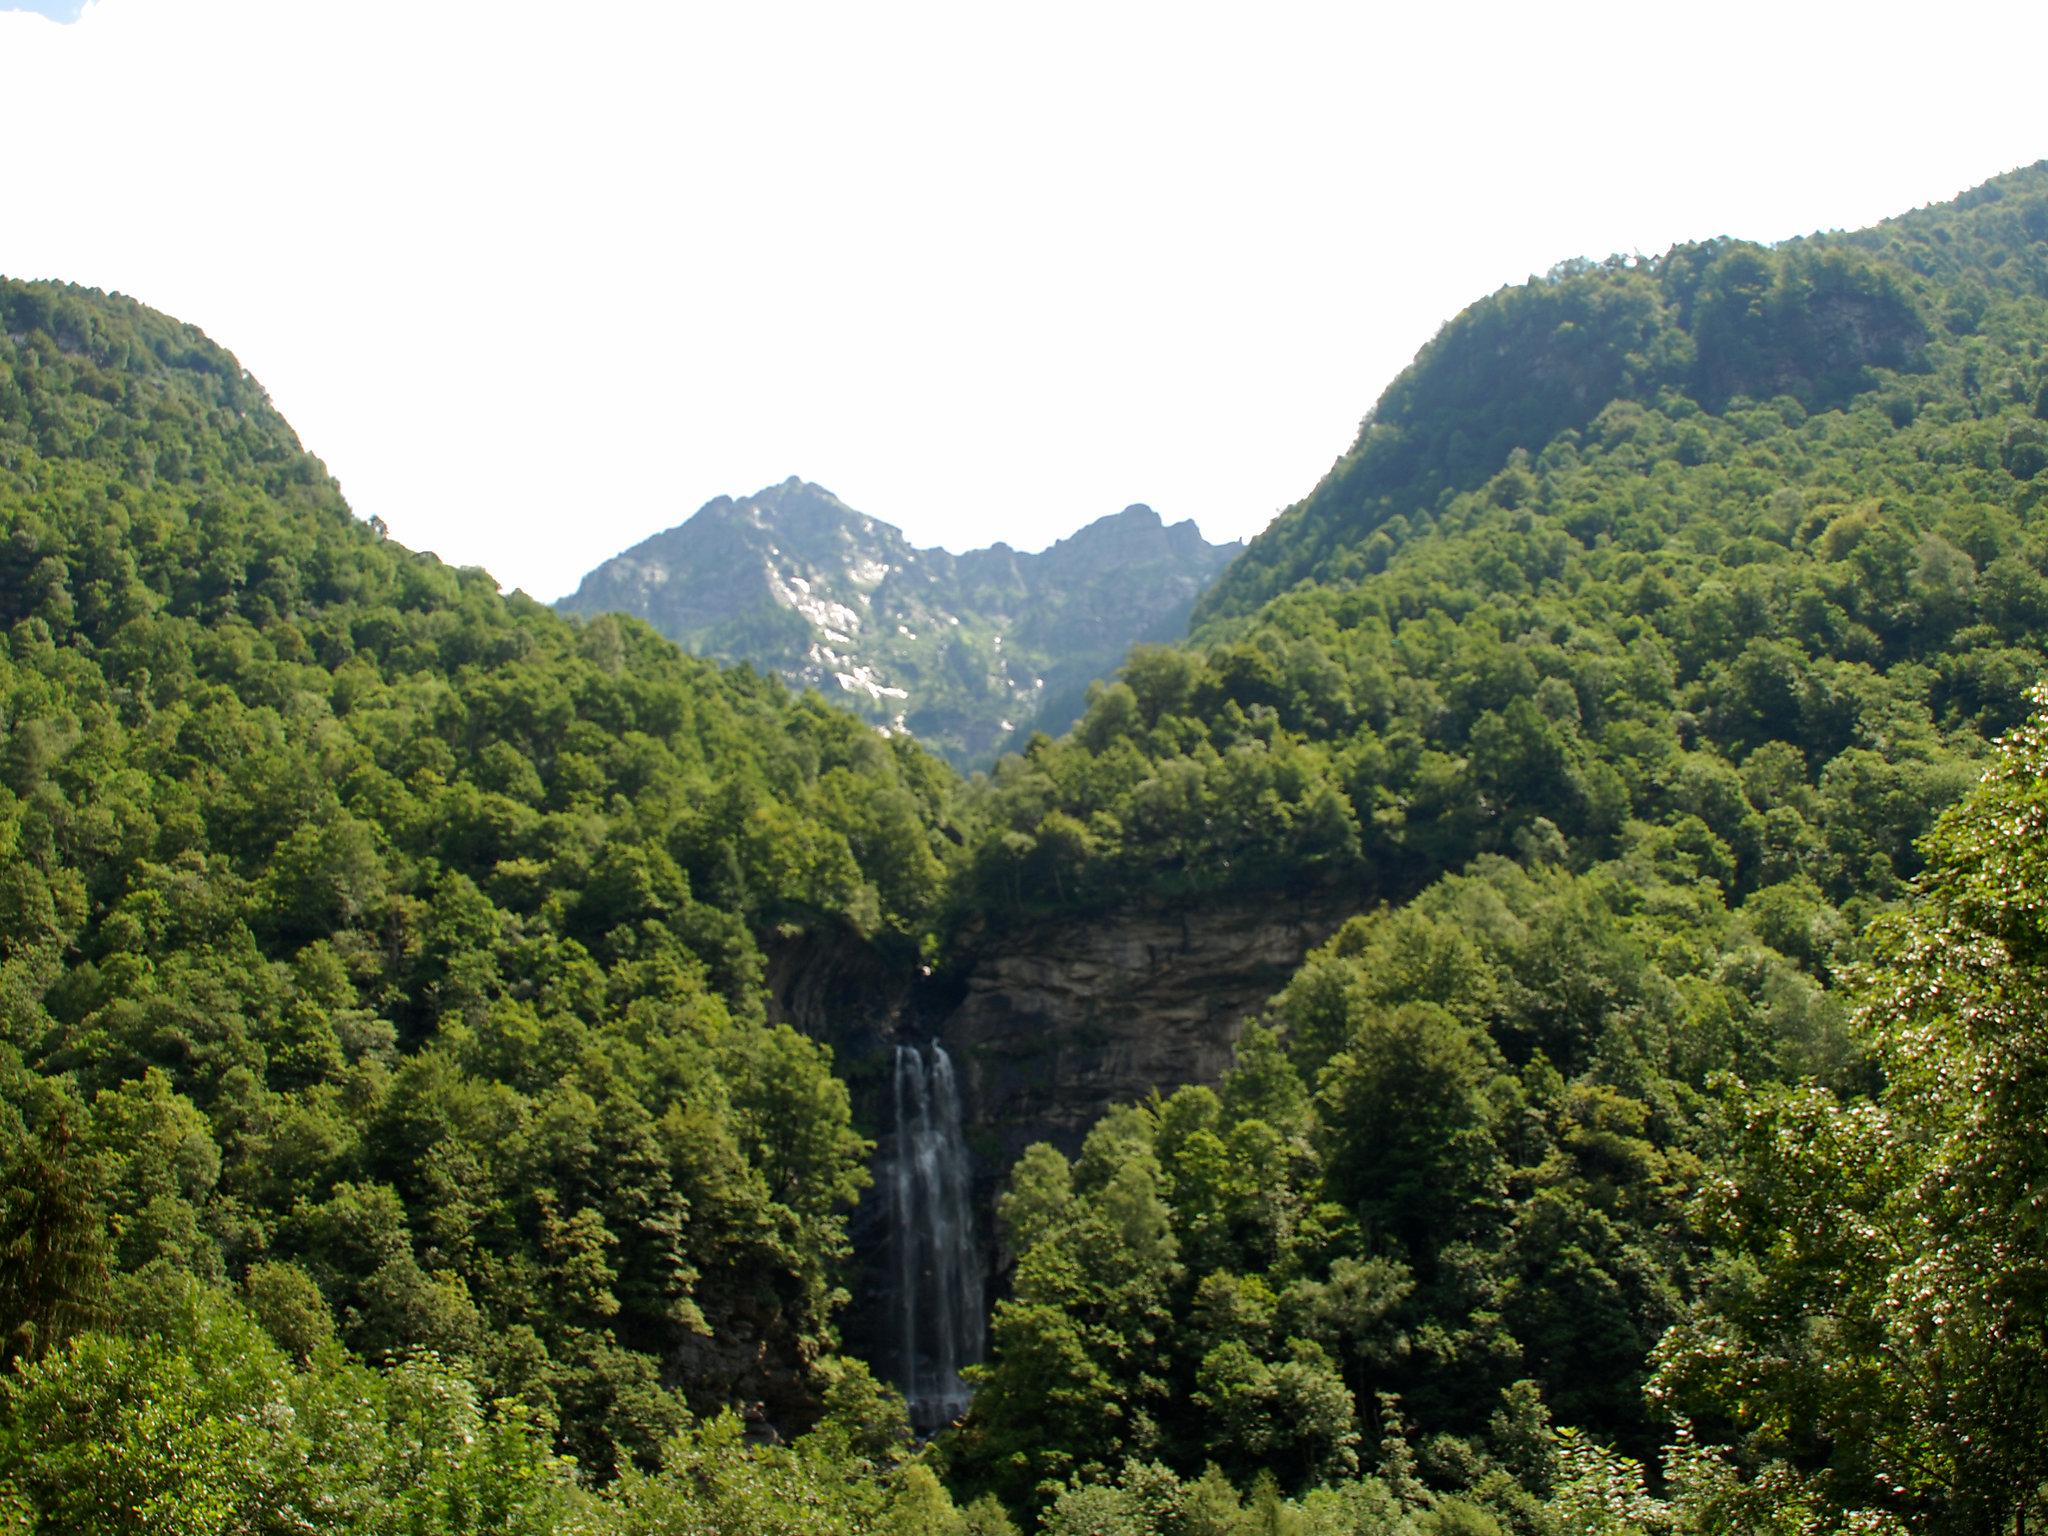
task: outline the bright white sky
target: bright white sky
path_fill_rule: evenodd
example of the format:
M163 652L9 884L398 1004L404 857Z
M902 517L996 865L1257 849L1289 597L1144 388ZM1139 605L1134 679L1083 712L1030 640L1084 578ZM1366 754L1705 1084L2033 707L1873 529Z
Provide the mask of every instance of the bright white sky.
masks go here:
M553 599L599 561L724 494L803 474L926 544L1037 547L1139 499L1218 538L1248 536L1316 482L1391 376L1464 303L1557 262L1726 233L1764 239L1877 221L2048 154L2039 87L2048 5L1508 4L779 3L531 5L492 0L92 0L72 24L0 9L0 66L12 142L0 215L0 272L114 288L199 325L257 375L364 516L381 514L397 538Z

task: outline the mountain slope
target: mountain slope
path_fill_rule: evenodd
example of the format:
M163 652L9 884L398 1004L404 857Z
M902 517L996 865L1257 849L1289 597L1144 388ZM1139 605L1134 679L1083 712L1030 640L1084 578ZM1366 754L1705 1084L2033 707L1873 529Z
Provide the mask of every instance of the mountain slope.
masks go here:
M1067 740L997 775L993 822L1023 837L984 844L979 900L1002 906L1338 879L1394 895L1548 827L1588 852L1621 847L1633 824L1686 826L1731 896L1798 873L1846 899L1887 893L1918 864L1912 841L1997 732L2020 720L2048 638L2048 539L2038 512L2048 484L2048 302L2040 269L2048 243L2048 168L1871 233L1763 247L1686 248L1641 266L1577 267L1483 301L1449 324L1383 401L1352 456L1240 558L1198 608L1196 645L1138 655Z
M698 654L752 664L847 703L878 724L910 732L963 768L979 767L1035 729L1061 731L1078 716L1088 684L1113 669L1134 642L1179 637L1195 599L1240 546L1206 544L1191 521L1169 527L1140 505L1097 521L1041 553L1019 553L1002 544L962 555L913 548L897 529L855 511L822 488L793 478L745 499L716 498L685 522L598 566L558 608L578 615L630 612Z
M972 1409L932 1463L1055 1536L1086 1530L1987 1530L2018 1526L2048 1476L2040 1432L2043 716L2015 735L2048 657L2048 168L1867 231L1770 250L1723 241L1640 265L1572 266L1455 319L1341 465L1180 646L1140 647L1064 740L1038 739L964 786L918 747L742 668L724 674L614 616L576 624L375 537L225 353L125 300L31 284L0 293L0 1253L0 1399L0 1512L111 1533L145 1506L198 1529L444 1529L519 1504L526 1529L1009 1530L992 1505L961 1519L871 1380L833 1349L839 1261L866 1148L821 1049L765 1022L774 971L839 1031L876 1027L879 1060L966 1001L1004 1049L952 1034L969 1084L1000 1070L1067 1112L1066 1147L1026 1150L997 1203L1007 1280ZM1212 996L1156 995L1220 923L1241 947L1289 907L1341 925L1250 1022ZM1159 1085L1082 1131L1051 1073L1079 1056L1127 1074L1160 1023L1227 1070L1215 1085ZM1893 971L1861 1021L1845 981L1878 952ZM732 1405L802 1437L795 1449L752 1444ZM967 966L978 950L1018 961L1007 990ZM1015 562L991 550L973 579L1009 594Z
M400 548L352 517L329 477L225 351L131 301L52 284L0 283L0 1083L0 1245L66 1232L71 1267L7 1271L0 1352L37 1359L90 1320L110 1323L170 1288L201 1309L251 1305L285 1348L308 1358L335 1341L372 1362L433 1352L480 1402L502 1397L596 1477L642 1462L695 1411L738 1405L795 1429L815 1418L830 1380L846 1211L866 1179L866 1150L823 1048L766 1022L759 931L815 923L865 934L913 962L956 840L944 765L768 678L695 660L630 619L574 624L470 571Z
M1380 402L1350 456L1244 554L1202 604L1188 645L1139 649L1069 735L1000 762L979 802L987 821L955 897L954 942L965 950L1079 911L1219 911L1264 898L1350 904L1356 913L1250 1024L1222 1081L1110 1110L1069 1158L1047 1145L1025 1153L1003 1198L1015 1283L990 1325L995 1357L955 1452L963 1481L1033 1507L1073 1475L1114 1484L1122 1457L1333 1487L1374 1464L1387 1482L1486 1500L1503 1527L1532 1528L1499 1479L1566 1480L1588 1466L1547 1452L1549 1415L1649 1459L1674 1438L1650 1386L1662 1339L1697 1307L1726 1309L1691 1338L1743 1337L1746 1376L1706 1349L1685 1363L1702 1445L1741 1441L1759 1509L1877 1510L1939 1530L1917 1457L1962 1451L1858 1442L1871 1359L1831 1333L1832 1259L1801 1247L1817 1206L1866 1198L1857 1138L1883 1081L1844 997L1874 923L1913 899L1938 813L1971 789L2048 666L2048 165L1873 230L1768 248L1722 241L1641 263L1573 264L1457 316ZM1799 1115L1828 1126L1800 1185L1750 1186L1770 1126L1805 1143ZM1765 1318L1752 1300L1757 1255L1817 1316ZM1833 1400L1830 1432L1806 1428L1799 1392ZM1760 1529L1728 1511L1674 1529ZM1603 1528L1582 1509L1559 1528Z
M1922 369L1930 336L1971 336L1994 303L2048 294L2040 240L2048 222L2040 165L1998 178L1955 202L1893 219L1871 230L1791 241L1771 250L1728 239L1681 247L1652 262L1567 262L1544 280L1502 290L1451 320L1374 406L1352 447L1305 500L1286 510L1197 608L1196 622L1240 615L1304 578L1327 581L1362 572L1367 541L1387 519L1435 511L1444 497L1472 489L1505 467L1514 450L1536 455L1562 432L1584 429L1617 399L1650 406L1668 392L1718 415L1733 401L1790 398L1808 412L1840 407L1884 376Z

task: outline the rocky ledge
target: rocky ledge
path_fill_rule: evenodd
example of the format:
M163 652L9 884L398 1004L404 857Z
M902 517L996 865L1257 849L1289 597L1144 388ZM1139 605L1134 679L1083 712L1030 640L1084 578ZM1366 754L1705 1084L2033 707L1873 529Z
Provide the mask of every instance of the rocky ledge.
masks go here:
M965 995L940 1026L940 1035L966 1065L972 1139L981 1164L1000 1173L1033 1141L1047 1140L1071 1156L1106 1108L1190 1083L1215 1083L1226 1069L1241 1028L1354 907L1332 894L1313 898L1232 903L1039 924L1006 933L980 951L967 975Z

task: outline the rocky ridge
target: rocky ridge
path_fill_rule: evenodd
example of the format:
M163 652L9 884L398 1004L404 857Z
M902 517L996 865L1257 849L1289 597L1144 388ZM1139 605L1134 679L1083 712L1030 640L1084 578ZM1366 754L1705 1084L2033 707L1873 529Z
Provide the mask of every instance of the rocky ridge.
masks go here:
M587 616L616 611L640 617L685 648L720 660L743 661L834 697L885 729L910 732L965 770L983 766L1036 729L1058 733L1078 718L1090 682L1113 671L1133 643L1180 638L1193 604L1241 546L1208 544L1191 520L1169 526L1142 504L1098 520L1042 552L1024 553L1002 543L963 554L913 547L897 528L857 511L820 486L793 478L747 498L715 498L685 522L640 543L590 572L558 609Z

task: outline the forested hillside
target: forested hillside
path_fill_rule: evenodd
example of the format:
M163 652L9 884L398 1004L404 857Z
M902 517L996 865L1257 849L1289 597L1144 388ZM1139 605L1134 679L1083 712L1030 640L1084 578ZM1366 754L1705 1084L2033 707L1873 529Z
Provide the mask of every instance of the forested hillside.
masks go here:
M1392 388L1353 452L1314 495L1258 538L1205 603L1197 646L1139 653L1066 741L1036 743L999 776L991 813L1016 835L985 846L978 894L986 906L1297 881L1325 871L1384 896L1402 894L1474 855L1560 834L1584 863L1656 827L1730 897L1804 876L1836 903L1894 895L1929 815L1973 777L1986 740L2020 719L2048 631L2048 539L2034 517L2048 482L2047 176L2036 170L1900 224L1879 257L1848 237L1769 250L1732 243L1678 250L1654 263L1577 266L1481 302L1454 321ZM1415 471L1368 499L1381 441ZM1248 598L1312 569L1317 577L1253 609ZM1773 395L1728 394L1737 377Z
M0 1329L0 1529L57 1531L550 1531L1262 1536L2016 1530L2040 1515L2048 1464L2041 1189L2048 939L2048 165L1870 231L1565 267L1459 315L1388 391L1345 460L1233 565L1184 645L1139 648L1065 738L1040 737L970 785L914 745L755 674L691 660L632 620L568 621L361 525L232 357L130 301L50 285L0 284ZM1005 1175L991 1353L962 1422L916 1448L896 1397L835 1346L868 1142L824 1048L771 1019L766 948L809 928L941 993L992 934L1287 896L1354 913L1249 1024L1220 1083L1170 1085L1101 1119L1072 1158L1038 1145Z
M1888 1014L1848 1019L1874 919L1910 904L1936 818L1983 774L1994 739L2024 722L2048 656L2048 172L2039 167L1869 233L1762 248L1724 240L1644 262L1575 263L1454 319L1377 406L1352 454L1252 546L1202 605L1193 645L1139 650L1069 736L1004 761L976 809L988 820L960 896L976 925L1056 911L1309 890L1347 893L1361 911L1274 1001L1218 1092L1192 1086L1106 1118L1074 1164L1042 1147L1017 1169L1002 1214L1019 1265L994 1321L995 1362L953 1451L962 1483L1030 1507L1133 1459L1302 1490L1364 1470L1481 1502L1509 1526L1542 1528L1518 1495L1555 1486L1550 1420L1655 1465L1684 1411L1780 1504L1977 1530L2024 1507L2041 1463L1997 1485L1909 1373L1927 1361L1893 1331L1934 1304L1898 1291L1927 1234L1872 1236L1851 1254L1785 1251L1804 1232L1908 1219L1915 1157L1879 1155L1900 1069ZM1946 1077L1921 1054L1914 1125L1932 1124ZM1854 1288L1857 1319L1829 1318L1833 1285Z
M86 1529L171 1466L209 1485L242 1453L204 1427L216 1392L376 1421L360 1475L402 1489L409 1437L453 1445L473 1432L477 1402L501 1402L494 1433L552 1444L598 1480L655 1460L665 1437L726 1403L756 1405L793 1433L864 1378L832 1355L845 1208L868 1176L844 1089L819 1046L764 1019L757 931L829 917L914 956L942 889L951 786L942 764L772 680L687 659L638 623L603 618L580 628L470 572L401 549L351 517L331 481L227 353L134 303L77 290L10 283L0 289L0 625L0 1081L0 1213L7 1359L47 1371L9 1401L13 1478L53 1529ZM368 1498L348 1468L263 1465L232 1476L314 1480L291 1497ZM20 1415L40 1413L69 1448L22 1465ZM79 1330L139 1320L144 1333L67 1347ZM381 1383L341 1362L412 1362ZM310 1426L289 1454L327 1455ZM194 1491L232 1506L238 1484Z

